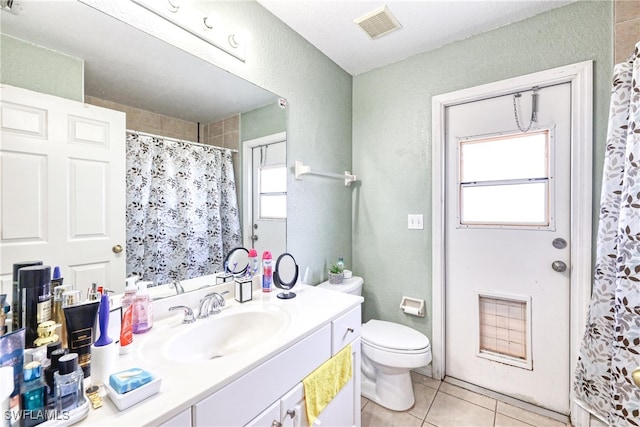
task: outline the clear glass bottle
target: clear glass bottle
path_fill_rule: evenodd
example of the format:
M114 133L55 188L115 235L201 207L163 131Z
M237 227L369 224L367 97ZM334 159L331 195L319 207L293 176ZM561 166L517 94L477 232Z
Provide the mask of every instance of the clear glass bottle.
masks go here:
M50 356L50 365L44 369L44 376L48 389L47 402L46 406L47 410L55 410L57 401L56 396L56 392L54 380L54 373L59 370L59 359L64 355L68 354L68 348L58 348L60 349L53 350Z
M23 411L20 418L20 427L26 427L34 426L46 421L45 408L47 389L46 384L41 376L41 364L37 360L24 365L23 375L24 381L21 386L20 395L20 403Z
M58 413L62 413L62 411L70 411L81 405L84 401L84 395L83 384L84 376L83 371L78 364L78 355L75 353L70 353L61 357L58 361L58 371L54 372L55 393L57 398L57 403L56 408Z

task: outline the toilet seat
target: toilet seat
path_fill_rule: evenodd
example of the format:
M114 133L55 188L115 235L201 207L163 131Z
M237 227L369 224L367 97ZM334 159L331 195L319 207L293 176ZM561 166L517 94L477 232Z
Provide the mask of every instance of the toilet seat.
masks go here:
M409 327L391 322L372 319L362 325L361 336L362 342L381 350L404 354L410 354L423 353L431 347L428 338L423 334Z

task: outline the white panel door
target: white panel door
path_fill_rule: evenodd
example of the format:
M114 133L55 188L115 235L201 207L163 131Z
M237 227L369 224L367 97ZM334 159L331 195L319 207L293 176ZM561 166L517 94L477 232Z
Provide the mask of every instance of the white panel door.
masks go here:
M279 255L286 252L286 182L287 178L286 159L286 142L284 134L273 135L244 143L250 145L244 152L249 153L249 158L244 160L248 175L247 193L249 197L245 206L247 213L246 217L250 228L245 227L245 240L249 246L256 249L260 258L264 251L270 251L275 261Z
M94 282L114 290L122 290L125 273L125 250L117 253L116 245L124 246L125 238L125 114L107 109L5 85L1 89L0 199L1 203L0 237L2 292L11 296L12 263L28 260L42 260L46 265L61 266L64 281L84 291Z
M446 112L446 162L445 291L446 375L565 414L569 412L570 342L569 338L570 300L570 149L571 89L569 83L539 89L537 121L526 134L518 130L514 117L513 94L449 107ZM520 125L527 126L531 115L531 90L518 99Z

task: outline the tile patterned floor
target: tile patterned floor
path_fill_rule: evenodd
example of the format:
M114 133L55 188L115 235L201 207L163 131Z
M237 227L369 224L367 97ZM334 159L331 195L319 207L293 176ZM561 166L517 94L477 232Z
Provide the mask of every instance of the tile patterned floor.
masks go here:
M416 399L415 405L407 411L399 412L388 410L363 397L362 402L361 423L362 427L389 427L393 426L412 427L486 427L570 427L571 425L527 411L486 396L472 392L448 383L432 379L412 372L413 386Z

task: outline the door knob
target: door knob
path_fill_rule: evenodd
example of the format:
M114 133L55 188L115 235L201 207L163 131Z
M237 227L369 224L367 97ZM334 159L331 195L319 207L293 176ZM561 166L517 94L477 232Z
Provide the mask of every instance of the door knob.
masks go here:
M122 252L123 251L123 247L119 244L112 247L112 252L117 254Z
M566 263L565 263L562 261L557 260L553 262L551 266L554 271L558 272L562 272L566 271L567 267Z

